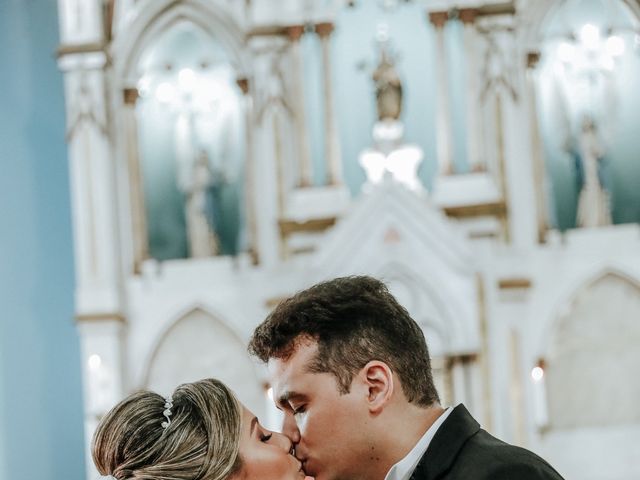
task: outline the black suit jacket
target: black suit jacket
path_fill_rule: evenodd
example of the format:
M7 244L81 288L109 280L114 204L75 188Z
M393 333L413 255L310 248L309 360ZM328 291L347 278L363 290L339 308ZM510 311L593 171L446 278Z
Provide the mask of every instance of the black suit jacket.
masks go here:
M429 446L412 475L410 480L559 480L563 479L546 461L528 450L508 444L497 439L481 428L465 407L461 404L454 409L437 431Z

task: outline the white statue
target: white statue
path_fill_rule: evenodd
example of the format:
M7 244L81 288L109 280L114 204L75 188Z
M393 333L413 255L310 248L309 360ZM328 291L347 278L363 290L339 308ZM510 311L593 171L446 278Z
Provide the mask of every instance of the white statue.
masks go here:
M579 143L579 152L581 161L582 177L582 187L579 194L577 213L577 226L582 227L593 227L609 225L612 223L609 194L602 184L600 176L600 165L603 160L604 149L598 137L597 129L594 120L587 115L583 120Z
M210 169L208 155L204 149L197 156L192 169L190 181L187 186L186 195L186 216L187 232L189 243L190 257L195 258L209 257L217 254L218 250L218 242L207 218L207 200L208 190L212 182L212 174Z

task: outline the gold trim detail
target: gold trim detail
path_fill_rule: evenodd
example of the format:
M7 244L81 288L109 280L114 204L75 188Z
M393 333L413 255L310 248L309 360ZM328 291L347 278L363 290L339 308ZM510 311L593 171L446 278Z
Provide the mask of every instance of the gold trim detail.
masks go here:
M429 17L429 21L433 24L436 29L442 28L449 19L449 11L439 11L437 12L429 12L428 17Z
M499 202L473 205L467 205L451 207L444 207L443 209L447 216L455 218L465 218L483 216L487 216L506 217L508 212L506 204L503 200Z
M312 219L302 222L291 220L282 219L278 222L282 236L286 237L294 233L305 232L321 232L335 225L337 218L335 217L329 217L327 218L322 218Z
M527 68L530 69L535 69L537 66L541 58L541 53L538 51L531 51L529 52L528 52L526 57L527 61Z
M128 105L135 106L136 103L139 97L139 93L137 89L138 88L124 88L123 91L123 97L124 103Z
M459 12L459 18L462 23L466 25L472 25L475 21L475 20L478 15L478 9L474 8L462 8Z
M527 278L507 278L498 280L498 288L502 290L513 289L528 289L532 287L532 281Z
M105 49L105 45L101 43L88 43L84 44L63 44L59 46L56 53L59 58L65 55L75 54L82 53L90 53L101 52L106 53Z
M321 39L329 36L334 30L334 26L333 23L329 22L322 22L315 25L315 31Z
M501 4L492 5L488 5L482 6L477 9L477 16L503 15L516 15L516 7L514 1L509 1Z
M122 323L126 323L126 319L123 314L116 312L111 313L103 312L101 313L97 313L79 314L75 316L76 322L81 323L89 323L109 321L114 321Z
M247 34L248 38L263 36L287 36L287 27L279 25L273 25L271 26L265 26L257 27L251 30Z
M236 83L241 90L244 95L246 95L249 91L249 82L248 78L244 77L240 77L236 79Z

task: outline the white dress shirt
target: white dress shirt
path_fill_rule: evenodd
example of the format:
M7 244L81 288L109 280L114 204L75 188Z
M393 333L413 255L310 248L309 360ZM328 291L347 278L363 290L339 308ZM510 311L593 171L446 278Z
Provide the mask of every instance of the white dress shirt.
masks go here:
M439 428L449 415L454 407L448 407L429 428L425 433L418 441L411 451L402 459L391 467L384 480L409 480L411 476Z

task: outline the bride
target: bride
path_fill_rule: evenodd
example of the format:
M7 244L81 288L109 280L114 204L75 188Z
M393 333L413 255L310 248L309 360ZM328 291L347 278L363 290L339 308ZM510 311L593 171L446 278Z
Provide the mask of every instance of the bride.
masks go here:
M292 442L284 435L266 430L252 413L238 401L232 392L218 380L207 379L179 386L171 396L166 398L149 391L134 393L115 406L100 422L93 438L92 451L93 459L100 474L120 480L272 480L301 480L305 477L301 464L293 455Z

